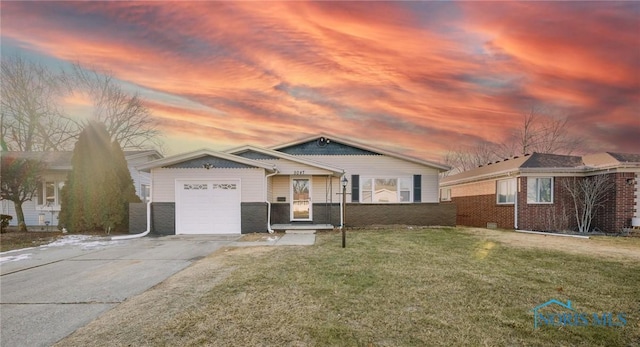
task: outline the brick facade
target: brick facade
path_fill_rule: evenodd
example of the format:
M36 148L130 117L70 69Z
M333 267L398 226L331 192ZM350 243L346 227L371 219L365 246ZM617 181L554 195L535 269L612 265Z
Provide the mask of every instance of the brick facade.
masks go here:
M345 225L348 227L359 227L375 225L392 225L396 224L409 225L432 226L455 226L456 220L456 206L452 204L424 203L404 204L366 204L348 203L345 212Z
M577 230L577 224L573 200L566 188L565 182L576 179L580 180L585 178L571 177L554 177L553 182L554 196L552 204L531 204L527 202L527 177L520 177L517 182L518 216L518 229L525 230L548 231L556 231ZM451 202L457 206L456 224L461 225L479 227L487 227L487 223L496 223L499 228L513 229L515 224L514 216L515 204L496 204L496 180L491 180L451 188L452 192ZM610 190L605 196L605 206L596 211L591 226L597 230L612 233L621 232L623 228L630 227L632 218L636 212L637 186L634 173L612 173L605 175L615 183L615 188Z
M147 203L129 203L129 233L133 234L137 234L146 231L147 223L146 213Z
M637 184L634 173L615 173L606 175L614 182L615 189L610 190L606 197L606 205L596 212L592 225L605 232L621 232L623 229L631 226L631 219L636 211L635 202L637 194Z
M517 196L518 200L518 229L524 230L543 231L555 231L572 230L576 229L576 222L573 201L565 186L565 181L575 179L572 177L554 177L553 182L553 203L547 204L527 203L527 177L520 177L518 185L519 189Z
M462 197L456 197L452 198L452 204L457 205L456 224L465 226L486 227L488 223L496 223L498 228L510 229L514 228L514 204L496 204L496 194L490 195L482 195Z

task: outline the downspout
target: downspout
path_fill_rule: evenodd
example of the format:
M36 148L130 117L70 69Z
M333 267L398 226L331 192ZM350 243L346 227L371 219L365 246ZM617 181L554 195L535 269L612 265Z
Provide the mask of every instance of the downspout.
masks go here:
M148 235L151 229L151 198L150 198L147 204L147 226L146 231L142 232L143 233L129 235L115 236L111 237L111 240L115 241L116 240L125 240L144 237L144 236Z
M265 187L264 191L265 193L265 201L267 204L268 209L267 212L268 212L267 219L267 229L270 234L274 233L274 231L271 227L271 205L267 196L268 186L268 178L273 176L279 173L277 169L277 168L274 167L274 173L266 175L265 178Z
M514 226L515 230L518 230L518 193L520 186L520 176L516 177L516 189L515 193L514 212Z

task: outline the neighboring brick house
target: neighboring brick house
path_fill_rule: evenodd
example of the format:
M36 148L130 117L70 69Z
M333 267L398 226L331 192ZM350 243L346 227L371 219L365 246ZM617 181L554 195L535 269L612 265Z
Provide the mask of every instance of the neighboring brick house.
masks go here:
M441 201L455 204L457 208L457 225L482 227L495 226L499 228L512 229L552 231L577 229L573 200L566 188L565 181L570 180L580 180L599 175L604 175L613 182L613 188L606 193L604 206L596 210L591 228L607 232L618 232L640 222L640 199L638 190L640 171L640 154L606 153L581 156L573 156L535 153L488 164L468 171L446 177L440 182Z

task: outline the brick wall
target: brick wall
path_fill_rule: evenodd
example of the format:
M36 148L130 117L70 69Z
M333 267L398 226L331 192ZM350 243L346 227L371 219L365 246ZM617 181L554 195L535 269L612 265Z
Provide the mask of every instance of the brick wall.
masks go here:
M347 203L346 210L346 225L350 227L358 226L403 224L408 225L422 225L427 226L431 225L454 226L456 206L452 204L424 203L406 204L369 204ZM313 205L313 224L330 224L340 226L340 204L328 204L321 203ZM288 203L271 203L271 224L285 224L290 223L290 207Z
M137 234L146 231L147 224L146 211L146 203L129 203L129 233L133 234Z
M553 182L553 204L529 204L527 201L527 177L521 177L518 185L519 189L518 194L518 228L522 230L545 231L563 231L576 229L575 215L573 201L565 186L564 181L573 180L573 177L554 177Z
M175 202L152 202L151 218L152 220L152 233L162 235L175 235L176 232L175 227Z
M496 189L496 180L489 181L478 182L461 185L451 188L451 202L457 206L456 223L459 225L479 227L487 227L487 223L496 223L498 228L514 229L514 204L497 204Z
M242 234L258 232L268 232L267 225L267 203L263 202L241 202L241 232Z
M610 181L614 182L614 189L609 190L605 198L606 202L604 207L596 211L592 226L606 232L620 232L625 228L631 226L631 219L634 215L635 209L636 188L635 184L628 184L627 179L635 179L635 173L614 173L607 175Z
M455 226L456 220L456 206L452 204L424 203L404 204L362 204L348 203L346 207L345 215L345 225L348 227L360 227L374 225L392 225L396 224L430 226Z
M459 225L479 227L487 227L487 223L497 223L497 228L514 229L514 204L497 204L496 199L496 194L495 194L480 195L461 197L453 197L451 202L457 206L456 223Z
M552 204L528 204L527 199L527 177L520 177L517 183L518 215L518 229L525 230L558 231L577 230L577 224L573 199L566 188L565 182L570 182L575 179L580 180L584 178L564 177L554 177L554 196ZM486 181L451 188L452 201L457 207L456 223L460 225L480 227L486 227L488 222L496 222L499 228L514 228L514 205L500 205L496 204L495 181ZM635 178L635 173L613 173L606 176L615 183L615 188L607 192L605 206L595 211L591 227L606 232L621 232L623 228L629 227L635 212L635 200L638 194L636 184L629 184L626 180Z

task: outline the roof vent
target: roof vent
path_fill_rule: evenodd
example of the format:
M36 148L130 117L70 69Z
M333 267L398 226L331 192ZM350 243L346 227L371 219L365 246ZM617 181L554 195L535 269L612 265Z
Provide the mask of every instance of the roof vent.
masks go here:
M317 145L320 147L324 147L331 142L330 141L330 140L324 137L320 137L317 141Z

